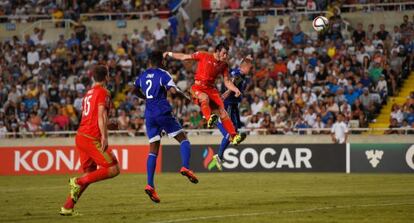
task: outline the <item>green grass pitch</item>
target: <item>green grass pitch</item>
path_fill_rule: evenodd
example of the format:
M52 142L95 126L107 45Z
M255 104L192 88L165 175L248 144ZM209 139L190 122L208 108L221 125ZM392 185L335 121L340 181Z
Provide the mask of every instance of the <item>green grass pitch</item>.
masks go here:
M201 183L196 185L192 184L179 174L165 173L156 176L157 191L161 199L159 204L152 203L144 192L146 175L121 175L116 178L90 186L78 203L76 210L83 215L74 217L62 217L57 214L68 193L67 176L32 176L0 177L0 222L40 222L44 223L65 222L209 222L293 222L370 222L414 222L414 176L407 174L351 174L293 173L218 173L198 174Z

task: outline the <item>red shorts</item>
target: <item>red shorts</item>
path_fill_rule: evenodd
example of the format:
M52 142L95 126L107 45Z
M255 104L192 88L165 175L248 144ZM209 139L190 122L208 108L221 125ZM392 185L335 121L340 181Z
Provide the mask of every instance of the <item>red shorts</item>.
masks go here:
M99 139L94 139L93 137L85 135L78 133L75 138L76 146L77 150L79 151L80 157L81 166L84 171L86 171L92 168L96 168L98 166L106 167L107 168L117 164L118 162L111 149L108 148L105 152L101 152L100 147L101 147L101 143Z
M220 108L224 109L224 104L223 102L220 94L216 88L202 85L194 85L191 87L191 91L194 101L194 103L199 104L198 99L198 95L201 93L206 93L209 98L210 102L210 106L214 108Z

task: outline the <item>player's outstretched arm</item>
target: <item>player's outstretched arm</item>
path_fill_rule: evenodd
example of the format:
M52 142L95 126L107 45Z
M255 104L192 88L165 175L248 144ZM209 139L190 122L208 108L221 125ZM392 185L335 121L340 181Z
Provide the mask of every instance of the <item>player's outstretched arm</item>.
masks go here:
M99 105L98 108L98 125L101 135L101 147L102 151L105 151L107 149L108 145L108 135L107 122L108 124L107 110L104 105Z
M224 84L228 90L232 91L233 92L234 92L236 97L239 97L241 94L240 90L238 89L230 79L228 76L224 76Z
M193 59L191 55L191 54L176 53L172 52L164 52L163 55L164 58L170 57L177 60L189 60Z
M182 98L187 99L185 100L191 101L191 98L179 89L180 88L171 87L169 90L169 91L171 94L175 94Z

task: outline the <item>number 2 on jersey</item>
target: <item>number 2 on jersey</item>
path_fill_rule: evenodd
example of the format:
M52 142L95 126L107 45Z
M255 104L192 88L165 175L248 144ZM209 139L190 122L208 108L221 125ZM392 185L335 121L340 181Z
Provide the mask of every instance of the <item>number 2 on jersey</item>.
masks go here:
M147 99L151 99L154 97L151 95L149 95L149 92L152 86L152 81L151 80L147 80L146 83L147 86L148 84L148 88L146 90L146 97Z
M86 96L84 99L83 108L83 112L84 116L87 116L89 114L91 105L90 104L90 100L92 96L93 95L88 95L90 96Z

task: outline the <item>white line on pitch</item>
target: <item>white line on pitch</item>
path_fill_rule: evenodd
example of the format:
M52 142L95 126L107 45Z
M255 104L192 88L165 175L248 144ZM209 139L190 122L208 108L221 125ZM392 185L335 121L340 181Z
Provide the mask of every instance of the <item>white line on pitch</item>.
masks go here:
M234 217L245 217L263 215L271 215L279 213L279 214L288 213L299 213L319 211L326 210L339 209L343 209L359 207L369 207L392 206L414 205L414 203L388 203L384 204L376 204L354 205L332 206L314 208L304 209L290 210L271 212L266 212L244 213L223 215L209 216L204 216L189 218L174 219L170 220L154 222L152 223L171 223L186 222L202 220L218 219Z

